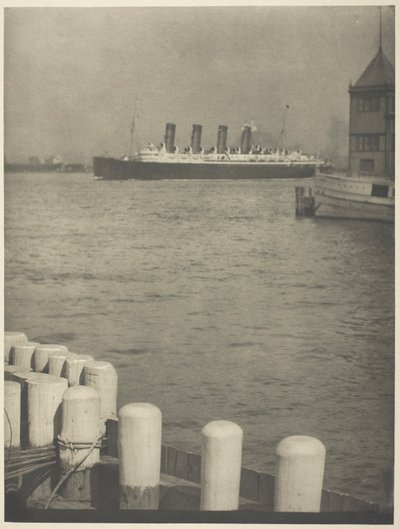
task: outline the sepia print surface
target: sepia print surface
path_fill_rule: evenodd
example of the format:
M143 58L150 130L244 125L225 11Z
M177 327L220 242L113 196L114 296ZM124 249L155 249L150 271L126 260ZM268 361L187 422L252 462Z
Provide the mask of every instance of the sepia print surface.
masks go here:
M301 523L390 523L393 515L394 414L394 222L395 126L395 10L393 6L191 6L69 7L5 7L4 12L4 153L5 447L5 521L25 521Z

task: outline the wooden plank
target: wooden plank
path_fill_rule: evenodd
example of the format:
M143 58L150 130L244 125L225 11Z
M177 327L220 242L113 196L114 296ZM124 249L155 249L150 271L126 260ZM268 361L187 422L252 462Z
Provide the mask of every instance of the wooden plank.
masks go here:
M168 475L175 476L175 472L177 455L177 450L174 448L170 447L166 447L167 457L167 465L166 472Z
M245 468L241 468L240 491L240 497L242 497L254 501L258 501L258 481L259 473L253 470Z
M360 503L358 499L350 496L346 494L343 494L343 512L357 512L360 510L359 507L359 503Z
M106 423L106 427L107 449L107 455L114 457L118 457L118 419L108 419Z
M273 511L274 503L274 491L275 479L273 475L266 473L259 473L258 488L258 499L257 501L265 506L266 510Z
M327 512L343 512L343 495L332 491L327 491L328 497L327 508Z
M159 510L200 511L200 488L198 484L191 483L185 480L164 474L161 477L160 498Z
M4 486L6 494L12 492L14 492L19 491L22 485L22 476L20 475L18 476L6 481Z
M188 452L188 480L195 483L201 483L201 455L199 454Z
M189 460L188 453L184 451L180 450L176 450L176 460L175 471L174 475L179 478L183 479L188 480L189 474Z
M161 473L166 473L167 465L166 459L167 453L167 447L164 445L162 445L161 448L161 467L160 469Z
M322 493L321 512L366 512L381 511L379 504L344 494L324 489Z
M101 459L101 463L99 477L99 507L104 508L105 507L118 510L119 508L119 468L118 459L110 456L103 456Z
M321 502L321 507L320 512L329 512L329 493L327 490L323 489L322 493Z

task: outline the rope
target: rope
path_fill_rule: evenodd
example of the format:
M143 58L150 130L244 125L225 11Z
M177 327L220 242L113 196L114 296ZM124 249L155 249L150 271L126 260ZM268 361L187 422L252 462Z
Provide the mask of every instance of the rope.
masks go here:
M10 441L8 449L8 453L7 460L5 465L5 469L4 473L7 474L7 471L11 456L12 438L12 427L11 422L9 416L5 407L4 408L4 412L6 416L9 425L10 431Z
M87 442L74 443L67 441L63 440L59 435L57 438L57 442L58 446L65 448L72 449L70 450L91 448L91 447L93 443ZM95 448L101 448L103 435L100 436L100 437L96 439L96 443Z
M103 435L102 432L93 442L90 446L89 450L85 456L72 467L67 471L67 473L62 476L60 480L56 486L53 490L44 508L44 509L48 509L51 502L55 496L58 490L61 486L79 467L87 458L89 456L96 446L100 446ZM67 443L59 438L58 437L58 441L61 446L66 446L73 449L78 446L78 444ZM85 446L86 448L89 443L78 443Z
M31 465L21 469L12 470L7 474L6 479L7 480L8 480L20 477L26 474L33 472L42 468L49 468L47 467L52 466L56 463L54 462L43 462L45 463L33 464Z

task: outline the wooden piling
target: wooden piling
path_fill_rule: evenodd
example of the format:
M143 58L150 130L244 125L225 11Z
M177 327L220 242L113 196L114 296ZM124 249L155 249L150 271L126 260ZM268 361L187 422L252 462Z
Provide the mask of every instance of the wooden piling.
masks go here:
M96 388L100 396L100 429L104 434L106 431L106 423L107 419L115 419L117 415L117 373L111 363L102 361L88 361L83 368L83 385Z
M27 387L28 409L28 443L30 448L35 448L48 446L52 445L60 432L61 428L61 406L63 394L68 387L67 379L54 377L50 374L42 377L29 376L26 381Z
M50 376L43 373L37 373L30 370L18 370L11 373L11 380L20 384L21 390L21 446L23 449L28 448L29 444L29 437L28 414L28 400L27 381L28 379L38 381L40 381Z
M83 378L82 374L83 368L88 362L94 360L92 355L85 354L78 354L74 356L67 355L65 366L65 373L68 380L69 386L75 386L80 384L83 382Z
M9 358L11 347L15 345L23 343L28 341L27 337L24 333L20 332L4 332L4 361L9 363Z
M11 381L13 381L13 373L22 371L24 368L20 366L7 364L4 367L4 380Z
M119 419L118 438L120 494L120 509L158 509L159 503L159 491L161 456L161 441L162 419L161 412L156 406L146 403L132 403L120 408L118 415Z
M17 382L9 381L5 381L4 386L4 444L5 448L20 448L20 433L21 411L21 386Z
M275 479L274 512L320 512L325 458L325 446L317 439L306 436L291 436L281 441L278 445L276 450L277 466Z
M72 386L64 392L62 403L62 421L61 432L59 436L59 457L61 470L63 475L70 474L60 491L64 499L80 501L94 501L98 494L98 482L91 473L91 469L100 461L99 423L100 419L100 398L98 393L94 388L82 386Z
M54 352L49 354L48 364L48 368L49 374L55 376L68 378L66 376L66 361L67 357L71 359L73 358L77 358L78 354L67 351L60 351L58 352Z
M40 344L35 347L33 355L33 369L37 372L42 372L49 373L49 356L53 353L68 352L68 348L64 345L48 344Z
M25 369L30 369L32 366L32 360L33 354L35 349L38 344L34 342L26 342L13 345L10 351L10 363L14 365L18 365Z
M302 217L303 215L303 204L304 188L300 186L296 186L295 188L296 206L296 216L298 217Z
M200 509L206 511L217 511L237 510L239 505L241 462L243 432L239 426L229 421L220 420L208 423L202 430L201 488Z

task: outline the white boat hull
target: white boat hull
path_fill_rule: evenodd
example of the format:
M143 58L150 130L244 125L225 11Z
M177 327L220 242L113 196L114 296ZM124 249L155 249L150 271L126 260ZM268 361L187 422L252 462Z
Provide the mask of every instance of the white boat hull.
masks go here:
M324 217L342 218L366 220L375 220L387 222L394 222L394 182L383 178L372 178L367 177L361 178L354 178L338 175L320 174L315 177L314 191L315 201L315 216ZM387 190L387 196L377 196L378 193L385 194Z

